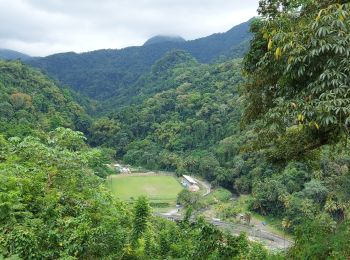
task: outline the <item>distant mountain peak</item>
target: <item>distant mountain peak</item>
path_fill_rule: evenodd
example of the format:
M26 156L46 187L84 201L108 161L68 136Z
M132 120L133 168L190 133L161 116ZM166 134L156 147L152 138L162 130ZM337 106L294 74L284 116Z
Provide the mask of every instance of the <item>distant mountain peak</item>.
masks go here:
M0 48L0 60L14 60L18 59L23 60L29 60L31 58L30 56L23 53L18 52L13 50Z
M176 35L157 35L147 40L144 44L144 46L148 45L161 43L168 42L185 42L186 40L180 36Z

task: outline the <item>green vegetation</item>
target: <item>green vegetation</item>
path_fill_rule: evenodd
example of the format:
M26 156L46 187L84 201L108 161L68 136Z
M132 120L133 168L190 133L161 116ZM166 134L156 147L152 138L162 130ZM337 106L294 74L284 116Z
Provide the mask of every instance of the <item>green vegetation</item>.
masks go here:
M228 202L232 197L232 193L230 191L223 188L220 188L216 189L210 194L205 198L207 199L214 202L216 201L221 202Z
M137 198L141 196L146 196L151 202L162 203L169 203L174 204L178 193L183 189L180 184L173 176L161 175L149 175L151 176L144 175L136 176L130 175L114 175L109 177L112 193L117 197L125 201L132 201Z
M187 189L184 189L178 194L177 199L177 203L187 208L188 207L192 208L193 209L198 209L203 206L202 205L200 202L200 194L192 192Z
M243 257L252 254L266 257L267 253L261 246L251 243L243 236L237 238L226 235L202 221L194 225L184 222L179 226L167 221L151 217L148 203L145 198L138 199L133 212L123 203L112 198L101 179L95 175L89 165L92 160L96 161L96 155L85 146L75 147L73 151L71 146L65 146L66 142L54 141L60 139L62 129L50 133L53 139L47 143L33 137L13 138L8 142L1 138L0 152L1 156L0 168L1 190L0 218L2 223L0 229L1 238L0 245L1 254L5 257L17 256L22 259L50 259L54 258L91 259L135 259L192 258L199 255L203 257ZM79 133L64 129L65 139L70 143L83 142L83 138ZM217 243L213 244L213 238Z
M107 165L111 161L109 149L90 148L86 143L86 138L83 133L65 127L69 126L74 129L84 129L90 134L90 129L104 130L105 128L90 127L90 119L79 105L73 101L71 91L58 89L53 82L38 72L18 62L0 62L0 93L2 105L8 113L1 113L2 119L0 141L0 258L14 259L155 259L174 258L193 259L199 255L204 258L243 257L250 255L266 256L268 254L260 245L250 242L243 236L236 238L221 232L211 225L201 221L191 224L185 221L178 224L152 216L148 199L140 197L133 207L113 197L104 178L112 172ZM169 178L161 181L162 185L168 180L174 191L182 189L173 177L163 176ZM95 136L103 137L95 132ZM104 125L108 122L101 120Z
M335 1L295 1L290 4L284 1L261 1L259 9L263 17L252 22L251 30L254 36L250 50L243 61L233 60L208 66L197 63L184 54L173 52L157 63L152 70L139 83L140 91L134 99L138 101L136 106L132 104L110 114L110 120L114 120L120 127L115 143L117 155L128 163L154 169L174 170L179 174L190 174L199 175L216 185L221 186L240 194L252 194L246 206L248 211L262 215L266 219L274 219L274 225L296 235L297 243L304 240L301 228L319 218L323 219L330 236L341 228L348 230L349 182L350 155L347 151L349 107L347 86L349 86L349 54L347 50L350 34L349 5ZM332 247L328 253L323 249L317 253L319 257L346 255L346 248ZM194 201L200 204L200 200L184 192L180 198L185 205ZM223 215L232 216L238 213L235 208L228 205L223 210ZM308 250L315 250L299 244L298 254L302 255ZM339 243L349 244L341 236L337 237ZM241 75L241 63L243 68L245 79ZM309 236L318 234L310 231ZM296 253L291 249L291 256Z
M75 102L73 98L73 93L67 89L60 89L49 79L36 70L23 65L19 62L10 62L0 61L0 117L1 123L0 128L0 132L8 137L15 136L26 136L29 134L34 134L38 135L40 131L45 132L61 126L67 127L87 133L91 123L91 120L82 107Z
M250 144L251 150L260 151L260 157L264 157L270 165L277 167L254 182L252 186L252 199L251 209L260 213L283 218L282 225L296 235L296 246L289 252L292 258L313 258L317 259L336 258L345 258L349 253L350 242L343 235L349 233L350 227L346 222L349 218L348 207L350 199L349 188L349 154L346 145L349 138L348 126L349 110L348 87L350 82L349 73L349 53L348 49L350 38L350 5L344 1L294 1L290 3L283 1L260 1L260 11L265 19L259 20L251 26L254 36L250 51L245 58L244 67L247 76L247 83L243 90L243 95L246 100L244 119L245 124L253 124L255 139Z
M55 259L59 258L82 259L135 259L192 258L199 255L203 257L242 257L259 252L264 257L268 253L258 245L251 243L243 236L236 238L224 234L212 226L201 221L193 225L184 222L179 226L168 221L151 217L147 198L138 198L133 211L125 204L112 197L105 185L104 180L94 174L91 164L96 164L96 152L87 147L81 134L68 129L60 128L50 133L51 138L44 141L30 136L23 139L15 136L8 141L0 137L0 179L2 184L0 190L0 224L0 255L7 257L17 257L21 259ZM213 239L218 243L212 245Z
M103 100L95 104L67 89L62 89L42 74L18 62L0 62L0 180L0 256L30 259L261 259L277 258L304 259L346 259L350 254L350 215L350 154L348 149L350 108L349 90L350 82L350 5L348 1L328 0L261 0L259 6L260 17L251 22L252 38L249 51L243 59L218 60L216 64L200 64L220 53L214 50L205 57L188 49L170 51L175 43L153 45L116 51L101 51L83 54L60 54L39 61L35 64L75 89ZM236 237L223 233L200 218L191 223L191 210L210 208L223 219L235 221L238 214L244 214L252 220L266 221L273 229L286 231L295 238L295 245L282 255L273 255L243 235ZM105 178L112 172L106 165L112 155L134 166L199 176L212 184L214 192L206 197L183 190L172 176L123 177ZM189 208L183 221L175 223L152 216L150 204L176 200ZM128 201L134 196L135 203L129 204L120 201L117 196ZM232 192L240 195L238 201L230 200ZM248 39L242 39L230 47L236 48ZM90 112L97 111L90 118L78 101ZM112 189L116 197L107 188L108 180L112 180Z
M140 196L137 200L134 207L133 225L132 242L133 246L135 247L140 238L147 232L148 219L150 218L151 209L150 208L146 197L142 196Z
M239 122L241 110L241 103L238 96L238 85L243 81L240 72L240 60L235 60L220 64L211 66L199 64L187 54L179 51L175 51L168 54L161 60L156 63L150 74L145 75L141 93L135 99L139 100L140 105L131 105L118 112L112 113L109 120L110 126L101 134L108 137L110 129L119 128L118 134L113 135L113 146L117 148L116 152L126 163L151 169L175 170L179 173L198 174L209 180L213 180L216 168L220 167L220 163L216 157L216 146L223 139L239 132ZM90 141L100 144L95 139L91 137Z
M112 200L101 179L93 174L94 170L90 165L95 163L98 157L98 151L91 150L84 143L83 136L78 132L59 128L48 135L45 141L29 136L22 139L18 137L12 137L8 142L1 136L0 157L0 179L2 184L0 190L0 253L6 257L17 256L23 259L51 259L75 257L80 258L90 258L121 257L124 242L120 238L126 239L128 233L129 219L127 210L121 202ZM64 135L64 143L60 140Z
M134 89L137 88L137 82L144 73L148 73L151 67L156 61L160 59L168 52L174 49L186 51L201 62L208 63L212 62L220 58L222 59L231 57L242 58L248 47L248 42L251 37L249 30L250 20L234 27L226 33L217 34L191 41L183 42L166 42L137 47L131 47L118 50L101 50L80 54L72 53L65 53L52 55L44 58L29 60L28 63L39 68L61 83L69 86L80 93L101 101L107 101L115 102L120 107L137 93ZM126 100L124 97L125 89L130 90L129 95Z

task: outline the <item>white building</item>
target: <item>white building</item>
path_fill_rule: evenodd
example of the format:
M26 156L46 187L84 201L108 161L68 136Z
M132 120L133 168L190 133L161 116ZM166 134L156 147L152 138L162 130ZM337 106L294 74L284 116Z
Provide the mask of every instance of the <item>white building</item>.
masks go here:
M192 185L197 185L198 183L191 177L187 175L183 175L183 178L181 183L186 187L188 187Z
M183 186L184 186L189 189L189 191L195 192L199 190L198 182L191 177L187 175L183 175L183 178L181 182Z
M117 172L125 174L130 173L131 173L130 169L128 167L124 166L123 166L120 164L114 164L114 166Z

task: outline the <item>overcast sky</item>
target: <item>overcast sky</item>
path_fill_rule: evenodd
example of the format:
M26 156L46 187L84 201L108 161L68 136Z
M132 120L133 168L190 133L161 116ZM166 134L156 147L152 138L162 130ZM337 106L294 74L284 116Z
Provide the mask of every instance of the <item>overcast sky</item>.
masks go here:
M218 32L224 32L256 15L258 0L0 0L0 48L12 49L36 56L42 56L59 52L73 51L80 52L106 48L121 48L129 46L141 45L149 38L157 34L179 35L187 39L193 39L209 35Z

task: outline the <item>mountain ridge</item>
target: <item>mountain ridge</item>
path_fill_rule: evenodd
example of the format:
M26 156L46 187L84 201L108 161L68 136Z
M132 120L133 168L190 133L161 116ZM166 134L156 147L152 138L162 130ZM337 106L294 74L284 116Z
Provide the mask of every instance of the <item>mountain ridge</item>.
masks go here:
M26 54L13 50L2 48L0 48L0 60L15 60L19 59L23 61L31 59L32 57Z
M74 90L86 95L93 99L104 100L118 95L121 89L126 88L136 82L142 74L150 71L152 65L161 58L168 52L174 49L182 50L189 53L201 63L212 63L222 57L229 58L241 58L248 49L248 43L251 38L249 27L252 20L249 20L234 27L226 33L215 34L194 40L182 42L166 42L141 46L134 46L115 50L111 49L105 50L99 50L78 54L70 52L52 55L42 58L26 61L31 65L40 69L55 79L63 85L71 86Z

